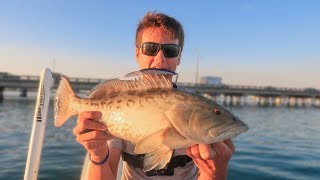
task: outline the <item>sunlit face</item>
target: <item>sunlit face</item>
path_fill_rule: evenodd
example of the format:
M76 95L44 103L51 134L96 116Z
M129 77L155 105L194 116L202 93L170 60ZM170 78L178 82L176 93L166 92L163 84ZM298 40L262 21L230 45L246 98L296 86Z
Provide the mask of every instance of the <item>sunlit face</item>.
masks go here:
M179 65L180 61L181 53L176 57L172 58L166 58L162 50L160 50L156 56L149 56L142 53L141 48L136 47L136 59L139 65L140 69L150 68L165 69L176 72L175 71L178 64ZM168 34L163 29L159 28L147 28L149 29L145 29L142 35L142 43L147 42L152 42L160 44L179 44L179 40L177 39L172 40Z

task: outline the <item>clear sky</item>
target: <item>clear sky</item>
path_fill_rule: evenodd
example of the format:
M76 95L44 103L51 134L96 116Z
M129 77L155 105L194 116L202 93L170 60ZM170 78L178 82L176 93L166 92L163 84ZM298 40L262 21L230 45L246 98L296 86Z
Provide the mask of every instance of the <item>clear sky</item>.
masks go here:
M110 78L122 76L137 69L134 56L135 48L134 44L135 32L139 19L148 11L156 11L168 14L179 20L183 25L185 32L185 47L183 51L182 63L178 68L179 80L185 82L195 82L197 53L199 53L199 76L220 76L226 84L242 85L287 87L300 88L312 87L320 89L320 1L316 0L209 0L205 1L167 0L115 0L111 1L103 0L99 1L77 0L0 0L0 71L24 75L39 75L41 70L45 67L49 67L70 77Z

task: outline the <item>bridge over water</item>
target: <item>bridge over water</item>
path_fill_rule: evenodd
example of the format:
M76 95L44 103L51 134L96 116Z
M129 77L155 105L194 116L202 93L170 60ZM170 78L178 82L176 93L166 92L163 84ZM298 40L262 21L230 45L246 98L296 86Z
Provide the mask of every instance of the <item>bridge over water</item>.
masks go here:
M320 90L309 88L304 89L292 88L280 88L268 86L267 87L251 86L224 85L218 86L190 83L178 83L195 92L203 95L208 98L215 100L224 105L243 105L266 106L290 106L294 107L299 106L313 106L320 107ZM26 97L29 91L38 91L39 76L18 76L5 73L0 73L0 100L3 99L3 92L7 90L14 91L19 91L21 97ZM88 91L98 84L107 80L107 79L77 78L69 78L70 81L73 88L76 92L83 91ZM59 76L57 74L53 74L55 81L53 90L57 88L59 80Z

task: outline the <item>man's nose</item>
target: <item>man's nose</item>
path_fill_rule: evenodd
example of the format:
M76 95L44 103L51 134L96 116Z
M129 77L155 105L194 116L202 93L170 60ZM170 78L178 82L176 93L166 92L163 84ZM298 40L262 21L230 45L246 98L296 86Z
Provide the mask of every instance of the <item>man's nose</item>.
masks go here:
M166 59L162 50L161 48L155 57L155 60L160 63L162 64L165 63Z

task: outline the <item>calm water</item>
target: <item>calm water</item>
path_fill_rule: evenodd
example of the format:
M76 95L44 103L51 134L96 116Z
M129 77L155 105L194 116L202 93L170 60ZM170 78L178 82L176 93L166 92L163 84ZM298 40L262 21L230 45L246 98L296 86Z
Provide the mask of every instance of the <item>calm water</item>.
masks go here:
M228 179L320 179L320 109L312 108L298 108L294 109L286 108L233 107L231 110L249 125L250 130L235 139L236 151L230 163ZM0 179L21 179L23 178L33 116L35 101L32 99L21 99L6 99L0 103ZM46 133L39 175L39 179L79 179L85 152L83 148L75 142L72 132L73 127L77 121L68 121L66 125L60 128L54 128L53 123L53 119L52 104L50 104Z

